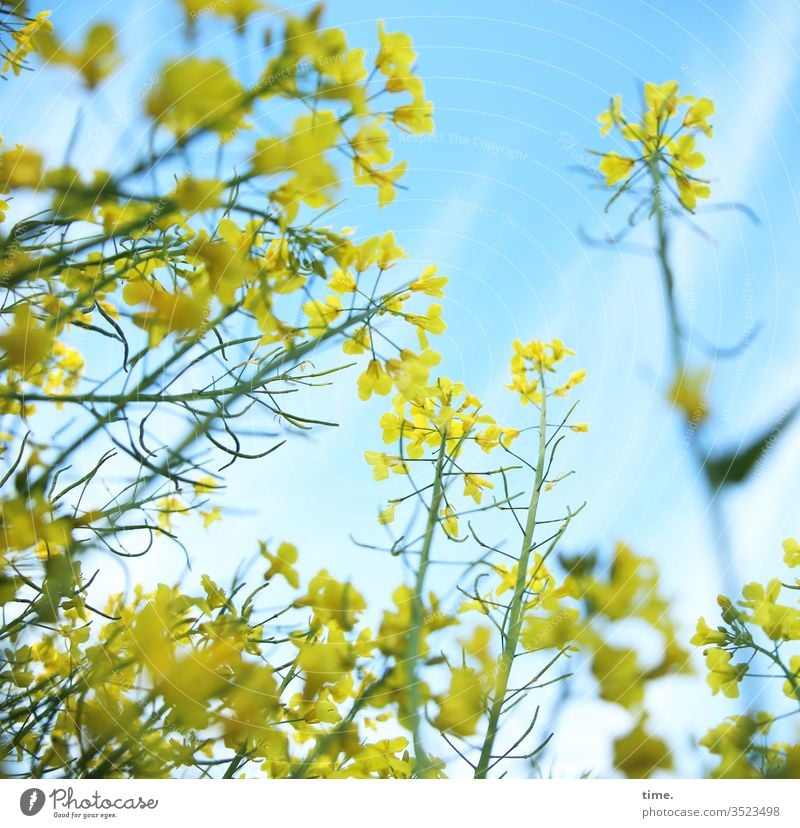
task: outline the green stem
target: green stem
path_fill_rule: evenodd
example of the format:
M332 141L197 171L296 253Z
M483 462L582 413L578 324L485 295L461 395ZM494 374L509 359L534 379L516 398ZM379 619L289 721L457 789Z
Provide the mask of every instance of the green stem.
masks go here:
M674 365L674 374L678 381L682 381L688 357L683 348L683 337L675 294L675 281L670 261L668 221L664 205L664 195L663 176L658 166L659 160L658 156L648 159L653 185L652 207L656 222L657 257L664 287L666 309L669 325L669 336ZM737 590L729 563L731 558L730 545L724 515L715 485L709 474L706 451L697 439L697 433L702 423L693 417L690 422L691 432L689 447L694 463L700 471L705 484L708 501L708 510L712 535L712 548L715 552L721 573L722 590L733 595ZM751 705L748 699L745 706Z
M751 636L747 646L767 657L771 661L782 671L795 694L797 701L800 702L800 684L798 684L798 677L782 660L776 651L770 651L756 643Z
M21 402L47 402L57 404L68 403L82 405L91 405L106 404L125 407L130 404L178 403L217 399L240 393L244 388L246 393L255 393L263 387L266 382L292 381L298 378L285 373L269 377L260 382L250 379L227 386L176 394L131 392L126 394L49 394L38 392L0 392L0 400L13 400ZM302 380L315 379L342 370L339 367L304 376Z
M447 431L442 434L436 467L432 494L418 567L416 574L411 611L411 623L405 657L405 666L408 674L409 698L408 728L413 732L414 753L413 776L423 775L430 765L423 749L420 732L421 727L422 683L416 679L417 666L421 653L424 624L425 605L424 600L424 583L430 559L430 555L434 534L439 521L439 514L445 489L443 472L446 455Z
M509 611L503 650L498 663L493 696L486 733L478 763L474 774L475 778L486 778L489 771L503 706L505 702L511 671L516 653L522 626L526 587L528 582L528 568L532 547L539 501L543 482L547 449L546 391L543 372L540 367L539 372L542 395L540 410L538 455L537 459L534 484L528 511L523 541L519 557L516 584Z
M658 167L658 159L650 159L649 165L653 182L653 210L656 221L657 251L658 261L664 284L665 301L670 328L670 341L674 362L675 371L680 372L683 367L684 357L681 346L682 336L681 328L674 290L674 276L670 262L669 253L669 235L667 225L667 218L664 208L663 183L661 172Z

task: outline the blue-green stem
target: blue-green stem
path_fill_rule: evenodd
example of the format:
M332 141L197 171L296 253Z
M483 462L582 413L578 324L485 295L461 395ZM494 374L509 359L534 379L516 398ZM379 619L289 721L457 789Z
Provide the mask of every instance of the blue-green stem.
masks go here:
M475 778L486 778L490 768L501 716L507 693L510 675L516 655L522 626L530 556L532 551L539 502L545 471L547 440L546 402L547 398L543 372L540 367L539 372L542 399L540 409L538 450L534 483L528 510L523 540L518 561L517 577L505 628L505 639L503 649L496 668L496 674L487 728L479 760L474 773Z

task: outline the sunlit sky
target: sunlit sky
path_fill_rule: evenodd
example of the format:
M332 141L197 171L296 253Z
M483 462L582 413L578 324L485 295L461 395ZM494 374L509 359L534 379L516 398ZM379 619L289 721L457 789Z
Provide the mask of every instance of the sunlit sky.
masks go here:
M356 226L360 234L393 229L409 256L401 266L410 277L431 262L451 278L445 307L449 330L436 343L444 355L443 373L466 380L499 420L519 417L513 397L506 391L511 340L560 337L578 352L574 365L587 368L578 417L591 423L591 432L568 440L559 465L576 473L559 485L548 507L554 517L568 504L588 506L570 528L566 549L607 553L619 538L656 559L687 639L699 614L713 615L716 594L724 585L769 577L779 571L782 538L800 532L797 492L800 424L786 430L753 480L726 493L723 504L733 554L726 575L711 550L707 493L682 441L685 425L664 399L670 379L660 281L650 245L653 229L647 222L622 245L590 246L585 239L608 237L625 227L630 204L622 200L604 214L607 195L588 172L597 160L586 151L620 149L611 137L601 139L595 117L617 91L635 109L645 80L678 80L686 92L712 97L717 107L714 138L701 141L717 209L699 210L694 225L674 223L677 288L697 366L712 363L701 343L728 348L757 326L759 332L745 354L714 364L709 435L721 452L768 427L800 397L798 178L800 5L795 2L557 2L358 2L331 0L324 20L345 30L352 46L375 47L378 20L412 35L419 54L418 71L435 106L436 133L396 142L396 156L410 165L397 201L378 212L372 188L346 191L346 199L329 217L330 224ZM263 461L234 469L223 503L237 516L190 538L195 572L229 573L232 560L255 553L257 539L290 540L299 547L305 573L324 567L348 576L378 604L390 593L402 571L400 561L356 547L350 536L368 543L384 538L375 516L391 492L374 485L362 451L381 446L377 422L386 401L359 402L354 392L356 368L340 383L314 397L319 410L342 426L307 437ZM181 18L177 2L89 2L47 3L61 32L79 31L97 20L116 21L129 63L90 100L69 71L56 69L5 88L0 130L7 142L26 142L59 160L79 108L87 109L76 153L113 172L129 162L143 122L133 117L162 60L189 48L226 57L245 82L254 82L267 60L259 35L274 17L254 21L252 36L240 41L219 19L201 19L198 40L188 48L179 33ZM649 700L655 730L682 732L734 709L708 695L701 678L665 681ZM554 774L603 766L597 755L609 732L596 724L598 706L578 701L555 749ZM142 576L178 579L185 565L182 555L168 549ZM719 207L743 202L758 216L758 225L742 211Z

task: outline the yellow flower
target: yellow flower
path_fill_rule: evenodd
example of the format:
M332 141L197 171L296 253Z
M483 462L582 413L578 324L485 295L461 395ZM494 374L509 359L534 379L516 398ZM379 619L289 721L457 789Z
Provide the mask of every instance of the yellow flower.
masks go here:
M77 50L73 50L61 43L51 34L45 36L46 47L41 50L48 62L71 66L81 74L88 89L95 89L102 80L112 73L122 59L116 48L116 35L112 26L106 23L98 23L91 27L86 34L83 46Z
M172 197L180 209L189 215L219 206L221 193L224 189L224 183L216 179L196 179L190 176L184 176L178 183Z
M753 745L753 741L759 730L763 732L769 727L768 721L761 713L754 719L748 716L731 716L720 725L707 732L705 736L699 740L700 744L708 749L710 753L719 755L721 764L710 773L713 778L728 778L741 779L762 777L747 759Z
M400 258L406 257L406 253L396 242L393 231L389 231L383 235L377 243L375 250L375 261L380 269L387 270L394 266Z
M294 566L298 557L298 553L296 547L286 542L281 543L276 554L271 553L264 542L260 542L261 553L270 563L269 569L265 572L264 579L268 581L278 574L285 579L291 587L295 588L299 587L299 575Z
M407 161L402 161L390 169L380 170L374 169L369 172L365 180L361 179L360 177L356 179L356 184L360 184L371 183L378 187L378 201L380 207L384 207L393 201L396 195L396 182L404 175L407 168Z
M781 581L776 578L771 580L765 589L763 585L758 583L750 583L744 586L742 590L743 599L741 605L753 610L751 618L751 622L761 627L769 638L775 641L800 638L800 611L791 607L776 603L781 591Z
M516 588L519 567L517 563L511 568L502 563L493 565L493 569L499 577L499 582L495 588L495 591L498 596L502 595L507 591Z
M592 660L591 669L600 686L600 695L602 699L618 704L630 709L641 703L644 696L644 676L635 651L628 648L617 648L607 644L601 644L597 649Z
M556 365L568 355L574 355L574 351L565 347L560 339L554 339L550 344L539 340L532 340L525 345L518 340L514 341L511 362L512 383L507 388L520 394L521 404L526 405L531 402L537 405L542 402L539 374L546 371L551 372L556 371ZM575 386L583 381L586 374L585 370L581 369L572 373L566 383L554 389L553 393L558 396L564 396Z
M709 198L711 193L710 188L705 182L682 176L678 176L676 180L678 187L680 201L688 210L693 211L696 207L698 198Z
M481 432L475 435L475 443L482 448L484 452L488 453L500 444L501 427L496 424L491 424Z
M408 321L422 331L428 332L437 335L443 333L447 326L442 318L442 306L435 303L430 305L425 315L408 314L406 317Z
M454 538L458 536L459 528L457 515L454 509L449 505L440 511L439 515L443 529L449 537Z
M253 279L258 269L257 260L250 256L252 247L260 243L256 223L248 223L242 231L232 220L226 218L219 221L217 227L218 238L210 238L203 228L186 250L187 260L193 264L202 265L202 272L207 278L207 288L225 304L233 304L238 290Z
M332 290L341 294L356 292L356 281L352 274L345 270L339 269L334 269L332 278L328 282L328 287Z
M652 111L646 111L640 123L627 123L621 127L621 134L628 141L641 143L644 155L649 157L661 147L663 138L659 130L659 122Z
M382 435L384 443L389 444L397 442L402 434L408 436L412 431L414 427L412 423L391 412L387 412L380 417L379 424L382 430Z
M738 684L747 672L747 664L730 664L732 656L727 651L717 648L711 648L706 651L706 665L708 670L707 683L711 687L713 696L721 690L727 698L736 698L739 694Z
M708 123L707 118L715 112L715 104L709 98L700 98L689 107L684 118L683 125L687 128L692 129L694 128L702 130L709 139L712 135L712 128Z
M493 489L494 485L489 479L475 474L466 473L464 476L464 495L472 497L476 504L480 504L482 499L483 489Z
M197 129L208 129L217 133L225 140L233 136L236 130L245 125L244 113L251 106L243 102L243 88L230 72L226 64L216 58L207 60L191 57L167 65L162 72L159 84L151 91L146 100L146 112L168 128L180 138Z
M317 701L314 705L313 710L306 715L306 721L313 722L321 722L329 724L334 724L338 722L341 717L335 704L328 699Z
M188 23L194 23L196 19L205 15L228 16L232 17L239 28L243 28L251 15L264 8L264 4L259 0L180 0L184 8Z
M694 136L690 134L683 134L675 141L668 143L671 155L670 162L670 171L673 176L679 178L687 178L686 169L698 169L706 163L703 155L695 149L696 141Z
M400 394L398 398L402 401L416 398L428 387L431 368L437 365L441 361L441 356L431 349L426 349L417 354L409 349L402 349L399 359L391 359L386 361L386 368Z
M371 345L371 336L369 330L366 326L359 326L344 342L342 347L344 352L351 355L360 355L369 349Z
M566 396L570 390L585 380L586 374L585 369L579 369L579 370L571 373L567 381L554 389L553 394L557 396Z
M306 595L296 600L293 606L300 607L309 607L313 612L313 623L330 625L332 623L341 630L351 630L357 619L357 614L366 609L366 603L363 597L351 583L339 581L330 575L328 571L323 569L311 579Z
M11 67L15 75L19 75L25 59L31 52L40 50L43 35L52 30L52 24L49 20L50 11L43 11L38 13L34 19L17 31L13 32L12 36L16 44L14 50L9 49L5 55L6 59L2 70L4 74Z
M203 527L206 529L210 527L213 523L222 519L222 513L220 507L214 507L209 510L200 510L199 513L203 521Z
M165 530L172 531L173 525L172 520L175 514L188 514L189 508L180 498L173 496L165 496L156 503L156 508L158 513L157 518L158 524Z
M410 104L405 104L395 108L392 114L392 119L396 126L408 133L417 134L433 132L434 128L433 117L433 102L424 100Z
M358 381L359 397L363 400L369 400L373 393L383 396L387 395L391 392L392 386L392 380L379 359L372 359L365 370L359 377Z
M396 503L389 503L386 507L379 512L378 522L382 525L387 525L393 522L395 518Z
M0 192L5 192L13 188L35 188L39 185L42 175L42 159L39 154L17 143L13 150L8 150L0 154Z
M377 261L379 247L382 243L382 238L375 236L366 240L362 243L353 247L352 252L352 265L356 272L360 273L365 271Z
M357 175L364 172L364 166L368 168L390 163L393 156L388 131L381 126L384 119L384 115L379 115L373 120L361 126L357 133L350 140L350 146L356 156L354 163L354 171Z
M0 333L0 349L3 353L1 359L24 375L28 374L33 368L41 363L54 351L54 331L37 319L30 304L16 306L13 315L13 323ZM3 322L8 318L4 315Z
M607 186L613 186L620 181L629 177L636 163L634 159L622 156L613 151L604 155L599 167L600 171L605 175Z
M406 464L397 456L391 456L381 452L364 451L366 462L373 467L373 471L374 479L378 481L387 479L391 470L396 474L408 474L408 470Z
M222 488L222 483L220 482L210 475L206 475L197 480L192 484L195 494L199 497Z
M601 113L596 117L601 126L600 131L602 136L606 136L614 124L623 123L621 112L621 94L616 94L611 100L609 109Z
M574 608L557 608L548 616L527 615L521 638L522 643L526 650L532 652L543 649L556 648L562 648L578 637L580 612Z
M401 585L392 592L392 600L396 607L396 611L384 610L377 638L377 646L381 653L388 655L402 655L407 649L407 638L412 616L413 594L412 590L406 585Z
M351 670L355 662L355 655L341 632L330 629L327 641L318 641L294 638L293 642L298 649L297 666L305 675L304 699L309 701L315 698L323 685L332 684L339 680L343 674Z
M414 292L421 292L429 296L437 298L444 298L443 288L448 283L448 278L441 276L437 277L436 275L438 268L436 265L429 265L423 272L420 277L409 285L410 290Z
M703 646L712 644L717 645L721 645L725 643L727 638L725 631L722 629L711 629L702 616L698 621L695 635L691 638L690 643L696 646Z
M690 96L678 97L679 85L677 81L668 81L659 85L648 82L645 86L645 104L658 120L671 118L675 115L679 104L689 102L694 99Z
M273 195L273 199L294 211L301 200L315 209L331 203L332 192L339 183L337 171L328 159L327 155L341 138L339 120L333 110L320 110L313 116L302 116L295 121L293 132L284 139L274 137L257 140L252 161L254 171L261 174L274 174L291 173L290 177Z
M673 766L672 756L666 744L661 738L647 733L645 728L647 716L642 714L630 732L614 740L614 766L628 778L643 779L651 777L655 770L670 770Z
M684 414L687 421L697 424L703 421L708 417L709 409L706 400L706 389L710 379L710 372L707 368L694 371L685 371L679 374L668 391L667 399Z
M800 566L800 545L795 538L790 538L783 541L784 561L789 567L795 567Z
M133 316L134 324L148 331L150 344L156 346L170 333L186 334L200 331L204 324L208 307L207 303L200 293L194 296L178 291L174 293L165 290L157 281L140 280L126 284L123 296L127 304L133 305L144 303L149 305L150 310L138 312Z
M472 669L465 667L451 669L451 683L448 693L436 698L440 709L432 724L439 730L448 732L464 737L474 734L485 707L485 695L479 675Z
M333 93L337 97L350 100L354 113L361 115L366 115L367 111L363 85L359 83L367 77L367 70L364 64L365 50L356 47L339 55L337 60L320 61L320 66L323 73L334 80L338 88Z
M391 77L403 77L411 75L411 68L416 58L416 53L413 48L413 42L409 35L401 32L393 33L386 33L383 21L379 21L379 35L380 49L374 65L385 75Z
M3 525L3 532L0 538L0 560L3 560L2 553L9 550L22 550L34 547L41 543L42 555L49 560L53 553L58 553L68 548L72 543L72 529L75 522L67 517L56 517L54 506L40 495L36 495L30 499L18 497L0 502L0 515Z
M321 337L342 312L342 304L340 296L331 294L326 297L324 301L314 300L304 303L302 307L304 313L309 317L308 330L312 337Z
M230 600L223 590L206 574L201 577L201 584L206 594L206 600L209 608L213 610L218 608L231 606Z

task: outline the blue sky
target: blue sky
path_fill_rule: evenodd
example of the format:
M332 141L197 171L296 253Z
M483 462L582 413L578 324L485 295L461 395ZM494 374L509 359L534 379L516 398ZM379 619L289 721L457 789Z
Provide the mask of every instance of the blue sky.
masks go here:
M795 2L585 2L385 2L370 4L331 0L325 21L345 29L351 44L370 48L376 43L376 19L412 35L419 53L418 70L435 105L437 133L396 142L397 157L409 160L406 191L379 213L370 189L351 191L330 222L358 226L360 234L392 228L406 251L409 276L432 261L451 279L446 307L449 330L440 340L445 374L464 378L498 418L515 417L513 397L504 391L512 339L560 337L579 353L575 364L588 369L578 418L592 422L590 435L574 435L560 462L576 474L559 486L550 509L589 501L570 531L567 548L608 550L618 538L658 560L688 635L698 614L712 614L722 575L710 548L706 495L692 461L681 447L683 424L663 398L670 379L660 287L654 258L644 250L587 247L581 232L601 238L625 227L624 204L604 214L607 194L577 168L593 163L586 149L620 149L599 135L595 117L615 92L634 105L644 81L678 80L686 92L710 97L717 103L714 140L703 142L715 203L744 202L760 217L758 226L734 210L701 211L695 220L708 239L683 225L676 228L675 258L678 292L692 339L728 347L757 324L760 332L744 356L713 366L710 434L721 451L765 428L800 395L798 179L800 6ZM380 444L377 421L385 402L358 403L348 383L321 393L319 406L343 427L313 436L232 476L226 498L242 512L235 522L195 538L196 571L225 572L232 554L252 554L256 538L289 539L298 546L308 573L324 566L353 578L366 593L384 597L398 580L400 563L353 547L350 534L365 541L382 537L374 519L387 494L374 485L361 453ZM50 3L64 32L100 19L117 21L129 63L92 101L83 136L92 142L94 164L123 167L132 143L141 142L136 120L125 134L122 129L161 61L180 50L176 2ZM753 481L726 494L724 506L732 542L731 579L738 584L778 573L782 538L800 532L796 501L800 424L784 434ZM9 88L0 126L6 141L28 142L59 158L77 109L88 101L69 73L57 70ZM651 701L656 728L694 728L709 715L701 679L675 682ZM230 59L245 80L254 80L266 60L257 35L239 42L220 21L205 19L195 48ZM576 706L571 726L557 748L564 773L578 768L594 737L584 727L598 712L590 703ZM183 559L172 552L156 566L159 578L181 576ZM630 238L638 246L649 244L653 229L647 224ZM712 715L719 719L730 709L715 701ZM709 362L695 346L697 363Z

